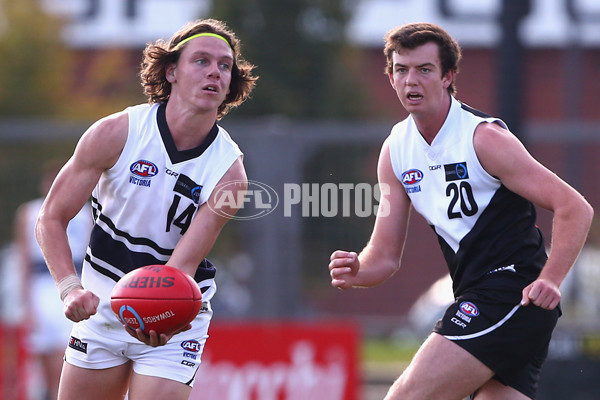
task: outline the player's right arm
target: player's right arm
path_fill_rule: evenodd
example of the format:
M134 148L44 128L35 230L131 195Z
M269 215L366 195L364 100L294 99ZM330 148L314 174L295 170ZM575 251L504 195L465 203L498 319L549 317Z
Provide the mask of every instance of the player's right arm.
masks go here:
M36 226L36 236L51 274L57 284L65 278L75 280L76 273L66 232L68 223L79 211L89 198L103 171L113 166L117 161L126 142L128 130L128 114L123 112L105 118L92 125L83 135L77 145L73 155L58 174L46 198L39 215ZM63 294L65 314L68 318L76 322L86 319L95 314L99 300L96 295L79 287L71 285L71 290Z
M333 286L342 289L354 287L371 287L383 282L393 275L399 268L406 236L410 212L410 201L401 183L394 174L391 163L388 138L384 143L379 157L378 168L378 178L382 194L378 213L370 240L360 254L339 250L333 252L330 258L329 268Z

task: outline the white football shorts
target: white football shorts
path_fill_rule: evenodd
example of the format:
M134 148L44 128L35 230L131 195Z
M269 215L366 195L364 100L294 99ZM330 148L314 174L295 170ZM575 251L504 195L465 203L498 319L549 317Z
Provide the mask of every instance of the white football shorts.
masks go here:
M30 314L27 321L28 327L28 350L34 354L46 354L63 350L68 341L73 322L64 315L63 304L59 298L55 283L51 275L47 274L33 274L30 282L31 286L29 290Z
M192 329L173 336L165 346L152 347L140 342L130 342L108 337L95 331L84 321L74 324L65 355L65 362L79 367L89 369L102 369L109 368L124 364L129 360L133 360L133 371L138 374L169 379L193 386L195 375L201 361L201 357L208 334L209 325L213 314L209 303L203 302L202 309L192 323Z

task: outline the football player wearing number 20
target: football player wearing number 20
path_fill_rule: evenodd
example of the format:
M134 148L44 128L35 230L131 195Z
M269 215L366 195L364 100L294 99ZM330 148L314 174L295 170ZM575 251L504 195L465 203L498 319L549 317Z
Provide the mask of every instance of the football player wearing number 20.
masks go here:
M579 193L532 157L504 123L455 99L455 84L461 52L458 43L439 26L427 23L411 23L392 29L385 37L386 70L391 85L409 116L394 127L382 146L378 164L378 182L387 189L381 198L387 212L377 216L370 240L360 253L338 250L331 255L329 266L332 285L340 289L375 286L392 276L399 268L412 207L426 219L436 233L453 281L455 303L451 305L406 369L389 389L386 400L459 400L469 396L479 399L535 399L538 379L552 333L560 313L560 285L579 254L591 224L593 209ZM550 254L546 255L544 239L536 226L535 205L553 212L552 244Z

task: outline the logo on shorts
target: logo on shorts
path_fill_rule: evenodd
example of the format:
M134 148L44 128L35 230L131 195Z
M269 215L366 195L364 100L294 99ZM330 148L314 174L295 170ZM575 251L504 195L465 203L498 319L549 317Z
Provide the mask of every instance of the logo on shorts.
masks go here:
M194 367L196 364L192 362L185 360L184 360L180 363L183 365L190 367Z
M75 337L71 336L69 341L68 346L73 349L81 352L87 354L87 346L88 344Z
M205 313L209 311L208 304L207 302L202 302L202 303L199 313Z
M198 353L199 352L201 347L200 343L196 340L188 340L181 343L181 347L186 351L194 353Z
M462 302L459 307L462 312L467 315L471 317L475 317L479 315L479 311L477 307L472 303L470 302Z

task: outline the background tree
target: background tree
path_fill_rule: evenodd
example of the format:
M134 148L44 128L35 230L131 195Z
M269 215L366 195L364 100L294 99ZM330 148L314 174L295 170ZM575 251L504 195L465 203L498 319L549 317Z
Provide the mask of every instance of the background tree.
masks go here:
M0 26L0 57L3 61L0 65L0 115L12 116L49 115L56 113L64 96L68 81L67 68L69 61L69 53L59 37L61 22L56 18L51 18L40 9L38 0L5 1L0 1L0 11L2 15L2 22Z
M145 101L137 76L141 59L141 49L132 50L124 48L83 49L70 49L61 34L66 22L42 9L39 0L22 0L16 1L0 0L0 57L3 61L0 65L0 117L57 117L80 120L95 120L101 116L121 110L130 104Z
M346 42L345 29L350 13L343 0L302 0L292 1L270 0L249 0L242 2L235 0L213 1L212 11L208 15L224 20L242 39L244 56L258 67L256 71L260 78L252 100L236 111L236 115L282 114L297 118L361 117L364 113L360 82L357 78L357 52Z

